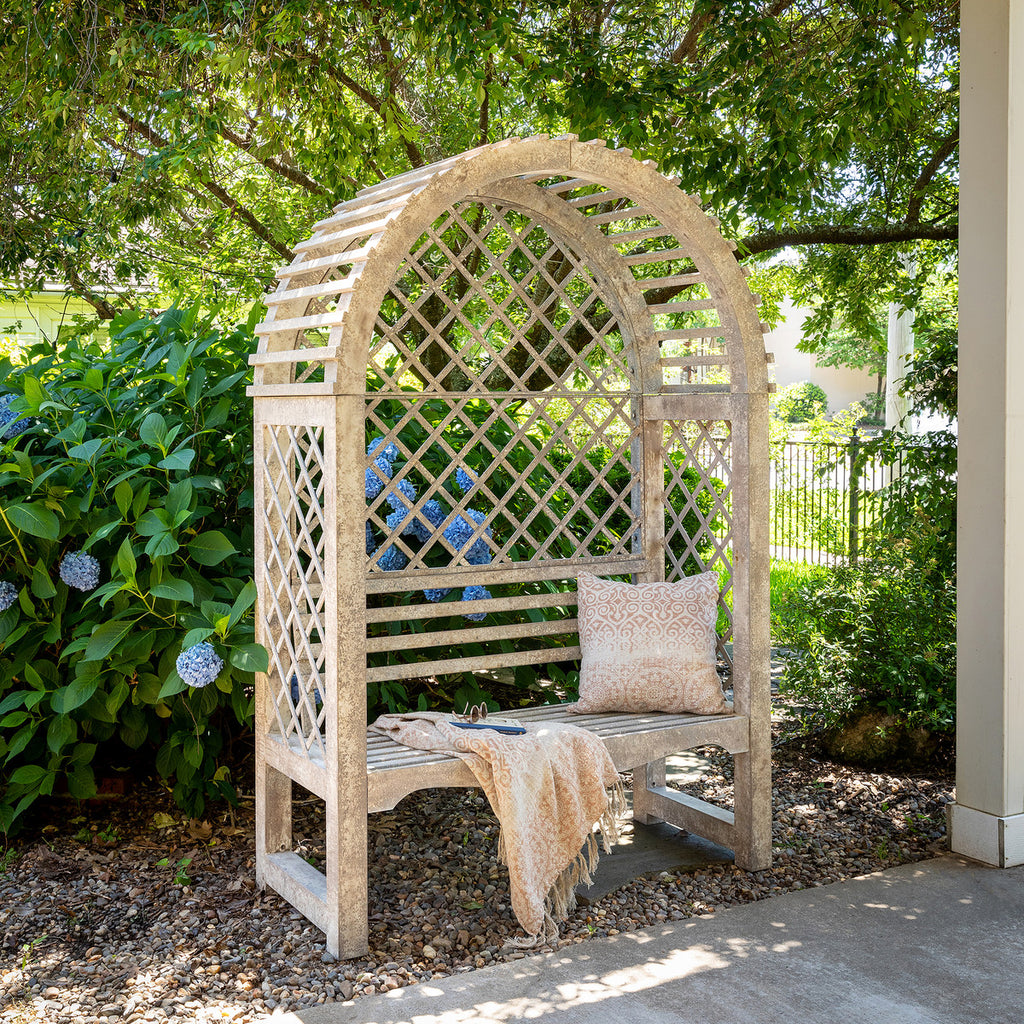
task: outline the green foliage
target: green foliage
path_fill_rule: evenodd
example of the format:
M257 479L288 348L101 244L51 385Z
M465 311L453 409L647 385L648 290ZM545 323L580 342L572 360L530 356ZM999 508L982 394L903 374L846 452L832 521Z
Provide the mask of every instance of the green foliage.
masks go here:
M805 705L807 722L832 725L858 709L878 708L912 725L923 725L940 733L954 728L956 660L956 435L947 430L911 438L891 430L864 444L861 452L889 467L894 481L875 496L870 528L863 532L863 565L858 569L838 569L831 578L801 591L804 617L787 641L799 652L787 667L783 683ZM957 354L946 326L940 334L924 332L923 343L931 369L917 377L917 404L942 405L955 399L955 384L951 391L949 366Z
M841 3L688 0L614 4L487 0L472 4L407 1L325 5L238 0L211 2L49 4L8 0L2 14L0 155L13 186L0 191L0 268L25 284L56 277L105 306L117 306L108 286L158 280L165 291L193 288L245 301L258 296L282 256L333 203L386 176L507 136L572 130L661 162L758 255L813 241L804 278L855 326L857 307L898 274L889 237L909 238L922 263L955 249L958 5L943 0L915 3L845 0Z
M931 581L912 564L894 568L875 564L858 570L837 569L827 581L801 591L802 615L790 632L790 644L797 652L787 664L782 686L803 709L806 724L829 727L842 722L853 712L865 708L879 708L912 726L924 726L939 732L953 730L955 703L955 583L942 577Z
M0 618L0 827L5 833L34 800L65 784L75 798L95 793L94 765L128 750L147 750L161 775L172 781L177 802L196 815L211 796L234 796L221 755L230 732L251 719L253 670L266 667L266 651L254 643L251 521L252 425L248 403L238 401L246 382L245 358L252 347L252 324L222 334L196 306L149 317L129 313L113 320L111 350L77 338L32 348L23 366L0 365L2 388L17 395L11 407L31 418L26 430L0 448L0 577L16 585L19 599ZM174 670L179 651L203 640L212 642L226 664L213 685L189 689ZM80 550L100 563L99 585L85 593L61 580L60 562Z
M773 644L788 647L793 641L804 620L804 609L801 591L827 579L831 571L824 566L773 559L770 567L771 621L771 635Z
M802 423L822 414L827 408L827 395L821 387L809 381L804 381L787 385L778 392L773 402L774 413L783 421L791 423Z

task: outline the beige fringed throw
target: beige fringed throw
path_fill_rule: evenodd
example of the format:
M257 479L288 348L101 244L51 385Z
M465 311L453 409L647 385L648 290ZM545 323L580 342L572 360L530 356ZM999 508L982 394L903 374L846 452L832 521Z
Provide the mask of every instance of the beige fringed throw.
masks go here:
M598 860L598 845L593 826L600 827L605 853L618 837L615 818L626 807L621 782L601 738L576 726L559 723L525 723L526 735L503 735L489 729L461 729L449 723L450 716L435 712L380 716L371 728L406 746L456 755L470 767L493 808L501 827L497 857L509 867L512 908L524 930L539 941L551 935L575 907L575 886L589 884Z

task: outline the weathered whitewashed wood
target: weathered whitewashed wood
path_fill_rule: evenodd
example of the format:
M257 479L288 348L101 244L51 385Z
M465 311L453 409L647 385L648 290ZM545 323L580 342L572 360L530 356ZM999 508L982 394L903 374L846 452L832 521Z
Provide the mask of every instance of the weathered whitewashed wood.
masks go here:
M514 710L517 718L570 720L601 735L619 770L634 772L634 815L691 829L733 848L740 867L763 869L770 861L769 699L767 633L767 376L762 331L743 273L715 221L650 163L568 135L505 140L369 186L315 225L270 296L254 365L257 636L270 652L270 671L257 679L257 874L327 933L328 949L344 958L365 952L367 937L366 816L425 786L471 786L473 778L459 759L402 748L364 729L365 687L435 674L497 673L579 659L574 581L582 570L651 582L710 567L723 575L721 654L731 666L736 711L716 718L657 715L572 716L560 705ZM664 757L676 751L711 743L735 756L735 798L732 812L683 797L664 785ZM291 850L291 783L326 801L327 871L318 873ZM367 502L364 493L370 438L398 451L382 494ZM493 588L473 602L432 603L422 592ZM406 530L408 515L430 518L432 543L413 542ZM471 492L463 496L447 478L465 464L475 468ZM645 293L679 288L677 301L647 303ZM504 615L502 622L462 623L461 614ZM443 531L463 522L457 543ZM719 323L696 327L692 312ZM399 485L415 497L395 499Z
M589 729L602 737L612 759L619 771L643 770L641 766L649 761L660 762L666 755L694 746L717 745L733 753L745 747L748 729L747 721L740 716L630 715L575 715L568 712L569 705L548 706L516 710L515 717L525 721L562 721ZM470 770L457 757L403 748L391 741L378 742L372 733L368 743L368 804L371 811L390 810L405 796L421 789L440 787L471 787L477 784ZM665 820L662 816L652 813L652 820Z

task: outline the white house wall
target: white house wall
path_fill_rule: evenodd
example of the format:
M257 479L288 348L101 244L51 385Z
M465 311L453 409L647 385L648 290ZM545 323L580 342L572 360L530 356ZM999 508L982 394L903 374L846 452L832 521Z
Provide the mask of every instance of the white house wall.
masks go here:
M856 401L862 401L867 393L874 393L877 385L875 377L863 371L840 367L820 367L814 356L797 350L802 334L802 326L810 311L796 307L787 299L782 306L784 320L765 336L766 349L775 355L774 378L779 390L791 383L810 381L822 387L828 397L829 412L834 413L849 406Z

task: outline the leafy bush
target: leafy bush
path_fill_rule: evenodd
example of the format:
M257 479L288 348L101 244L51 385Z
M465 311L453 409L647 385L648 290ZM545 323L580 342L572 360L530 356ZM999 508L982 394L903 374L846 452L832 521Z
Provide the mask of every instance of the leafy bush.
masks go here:
M23 367L0 361L0 386L13 419L0 443L0 579L7 582L0 620L0 826L5 832L34 800L64 784L75 798L95 793L94 765L133 750L148 750L162 776L172 780L175 799L196 815L210 796L234 797L226 767L219 762L227 738L251 721L253 672L266 668L266 652L252 641L252 425L249 404L239 400L247 381L246 356L253 349L251 324L223 334L195 308L170 310L154 318L129 313L113 320L109 347L72 338L31 348ZM209 642L197 685L216 675L213 685L188 687L174 664L182 651Z
M777 416L785 422L794 423L806 422L821 414L827 409L828 399L826 393L820 386L808 381L787 385L778 392L772 405Z
M954 729L956 658L956 436L948 429L913 438L890 430L861 446L862 455L889 468L892 482L878 493L861 495L861 501L873 505L862 540L862 567L838 570L825 581L802 590L803 620L788 640L798 653L787 667L782 683L804 703L806 722L835 726L856 711L878 708L906 724L945 733ZM955 412L955 332L944 326L942 335L922 347L927 357L908 378L917 407L929 406Z
M802 591L802 615L787 638L796 653L787 665L782 686L802 705L806 725L830 727L843 723L854 712L876 707L911 726L924 726L939 733L953 729L955 706L955 583L941 579L926 585L920 572L909 566L896 569L875 565L856 570L838 569L825 581Z

